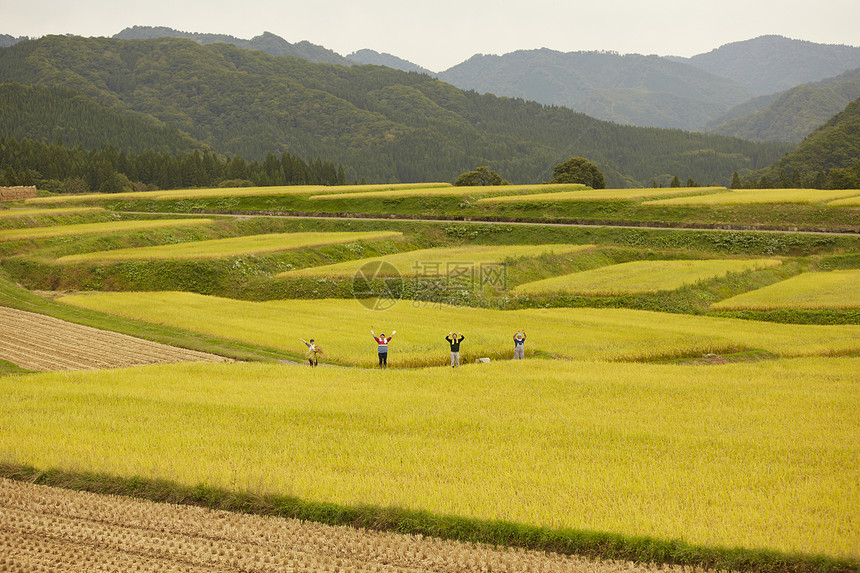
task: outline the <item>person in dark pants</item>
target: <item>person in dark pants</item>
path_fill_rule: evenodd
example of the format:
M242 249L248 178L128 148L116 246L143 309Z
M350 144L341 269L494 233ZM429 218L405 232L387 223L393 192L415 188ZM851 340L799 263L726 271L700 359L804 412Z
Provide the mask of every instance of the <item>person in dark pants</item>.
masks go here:
M300 338L301 341L306 344L308 348L307 353L307 357L309 361L309 365L312 367L316 367L318 364L318 357L323 354L321 347L311 338L309 342Z
M459 358L460 345L465 337L460 333L456 333L451 332L445 338L449 343L451 351L451 366L455 367L460 365Z
M520 359L524 359L524 345L526 338L526 334L524 330L521 330L516 333L513 338L515 346L514 357L515 360Z
M396 333L396 330L392 331L392 336L387 338L383 332L378 338L371 327L371 333L378 346L378 350L379 368L387 368L388 344Z

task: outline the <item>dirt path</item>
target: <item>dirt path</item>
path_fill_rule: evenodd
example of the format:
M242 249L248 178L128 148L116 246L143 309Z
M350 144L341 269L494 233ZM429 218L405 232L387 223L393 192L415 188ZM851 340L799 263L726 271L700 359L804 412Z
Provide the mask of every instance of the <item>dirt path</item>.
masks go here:
M692 572L691 568L650 567L626 562L599 562L531 551L511 550L418 537L329 526L289 519L262 517L64 490L0 479L0 572L62 571L115 572L138 571L183 572L239 571L248 572L434 572L557 572L568 571L600 573Z
M42 371L104 369L148 364L193 361L227 361L223 357L161 344L117 333L80 325L38 314L0 306L0 358L25 369Z

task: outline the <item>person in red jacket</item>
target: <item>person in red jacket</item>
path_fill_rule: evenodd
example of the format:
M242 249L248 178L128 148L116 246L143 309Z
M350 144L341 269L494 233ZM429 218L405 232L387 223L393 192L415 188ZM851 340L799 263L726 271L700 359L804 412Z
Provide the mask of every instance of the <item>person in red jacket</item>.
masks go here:
M392 336L387 338L383 332L378 338L371 327L371 333L378 346L378 350L379 368L387 368L388 344L396 333L396 330L392 331Z

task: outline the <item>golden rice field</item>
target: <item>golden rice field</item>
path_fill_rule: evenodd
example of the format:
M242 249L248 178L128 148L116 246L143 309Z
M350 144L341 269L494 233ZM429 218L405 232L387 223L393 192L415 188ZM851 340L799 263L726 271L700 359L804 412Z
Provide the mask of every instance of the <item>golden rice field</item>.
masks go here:
M373 231L371 232L313 232L279 233L256 235L145 247L117 249L63 256L56 260L62 263L71 263L97 261L150 260L206 259L277 252L295 249L372 240L400 238L402 232L386 231Z
M179 227L211 224L214 220L199 218L188 218L186 219L168 219L134 220L66 225L62 225L47 227L35 227L16 229L0 230L0 241L8 241L30 239L38 239L91 234L109 233Z
M607 266L518 285L512 292L529 294L560 293L595 295L611 295L649 293L672 290L701 281L722 277L730 273L737 273L782 265L779 259L749 259L747 260L683 260L637 261Z
M295 573L323 573L341 571L361 573L437 573L524 572L636 573L663 572L691 573L691 569L614 561L594 561L586 558L465 543L287 519L228 512L114 496L66 490L0 479L0 572L39 571L108 571L122 573L129 571L157 571L165 573L193 573L239 571L247 573L270 573L277 570Z
M860 309L860 270L839 270L830 272L811 272L798 275L783 281L718 302L711 305L711 310L768 310L788 308L809 309Z
M424 510L437 514L680 540L696 545L755 548L833 556L860 557L860 478L860 387L858 358L807 358L707 366L532 360L429 369L384 371L254 364L188 364L102 371L0 377L0 460L16 464L149 478L264 493L279 493L315 501Z
M784 357L842 355L860 352L860 325L811 326L748 321L737 319L675 314L623 309L534 309L507 311L427 304L410 301L332 299L249 302L180 292L99 293L61 297L61 302L129 318L171 326L288 351L304 356L305 346L298 338L314 338L326 349L325 361L369 367L376 364L376 344L369 334L372 327L377 334L397 330L389 350L389 364L396 367L446 364L449 350L444 338L451 331L462 332L466 338L460 351L466 361L479 357L510 358L513 352L512 336L522 328L529 334L525 352L579 360L625 360L642 361L761 349Z
M545 254L560 254L577 252L594 248L593 245L548 244L543 245L467 246L460 247L424 249L309 268L287 271L277 276L282 277L313 276L342 277L352 277L360 270L366 277L399 276L444 276L465 272L479 272L482 265L490 263L500 263L506 260L527 257L535 257Z
M860 206L860 195L857 196L840 199L835 200L828 202L828 206L851 206L855 207Z
M0 209L0 218L29 217L47 215L51 216L54 215L79 214L84 213L104 213L105 209L98 207L70 207L66 208L40 209L25 209L21 208L5 209Z
M408 184L376 184L333 186L311 185L222 188L188 189L117 193L111 194L96 193L33 198L24 201L30 204L45 204L102 200L167 200L233 197L322 194L329 193L345 193L445 187L450 183L410 183Z
M740 189L724 193L663 199L643 202L643 205L658 205L662 206L671 205L734 205L757 204L789 204L793 203L806 204L822 203L842 198L860 196L860 190L828 190L806 189Z
M481 195L510 194L541 190L553 191L554 190L561 191L581 189L587 189L587 186L579 184L535 184L529 185L479 186L435 187L391 190L370 191L357 194L351 193L334 193L322 195L314 195L308 198L311 200L369 198L439 197Z
M479 199L477 203L528 202L550 201L605 200L627 200L658 196L667 196L688 193L715 193L725 191L725 187L681 187L679 188L647 188L625 189L585 189L578 191L513 196L491 197Z

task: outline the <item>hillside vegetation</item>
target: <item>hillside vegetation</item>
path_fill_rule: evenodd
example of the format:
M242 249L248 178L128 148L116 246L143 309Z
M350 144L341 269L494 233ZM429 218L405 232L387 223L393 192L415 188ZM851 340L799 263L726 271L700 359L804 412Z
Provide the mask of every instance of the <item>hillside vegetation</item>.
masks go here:
M706 127L705 131L757 141L769 141L800 142L804 137L845 108L849 102L860 96L860 67L831 79L816 83L800 85L775 96L763 96L732 109L723 117L713 121Z
M255 160L287 151L302 158L322 157L344 165L348 182L364 177L368 182L453 181L459 173L487 164L513 183L534 183L550 179L553 166L573 156L587 157L605 173L607 184L614 187L645 185L655 178L668 180L674 175L706 183L728 184L733 170L743 173L769 165L789 149L785 145L752 143L725 137L622 126L603 122L563 108L463 91L422 74L407 73L382 67L315 64L293 57L278 57L225 44L199 45L184 39L124 40L50 36L0 50L0 82L61 86L114 111L142 113L176 129L216 151Z
M748 180L749 185L755 183L757 176L760 186L767 187L771 181L783 187L796 186L812 187L822 189L860 189L860 97L847 105L845 109L810 134L794 151L790 152L769 168L755 174Z

